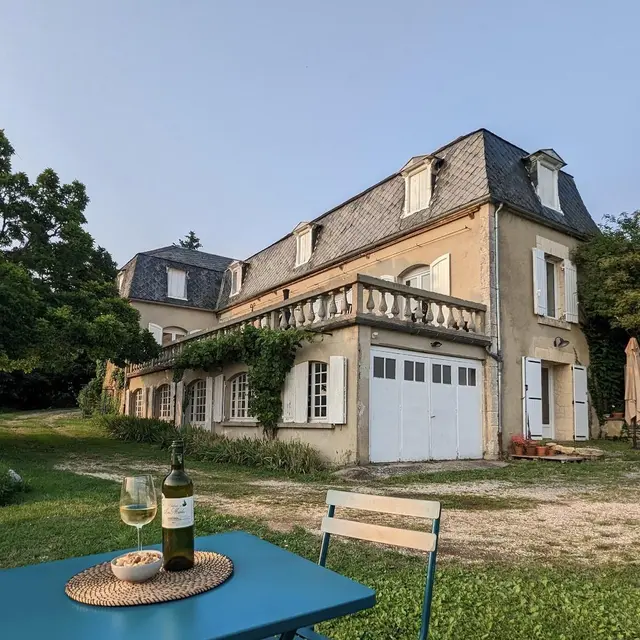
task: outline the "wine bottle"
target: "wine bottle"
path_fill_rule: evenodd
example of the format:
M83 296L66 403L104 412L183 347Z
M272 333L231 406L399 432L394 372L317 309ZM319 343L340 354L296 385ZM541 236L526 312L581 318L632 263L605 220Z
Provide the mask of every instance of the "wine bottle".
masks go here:
M171 461L171 471L164 480L162 486L162 520L163 566L166 571L179 571L192 568L194 563L194 515L193 484L184 470L184 445L182 440L176 440L172 442Z

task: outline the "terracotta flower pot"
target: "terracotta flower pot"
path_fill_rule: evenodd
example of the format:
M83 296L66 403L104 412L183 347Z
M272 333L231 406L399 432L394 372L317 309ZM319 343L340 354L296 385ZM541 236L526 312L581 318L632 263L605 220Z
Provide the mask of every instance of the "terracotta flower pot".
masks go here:
M531 456L536 456L537 454L537 448L535 444L531 445L526 445L525 448L526 455Z
M536 455L540 457L544 457L547 453L547 449L546 445L536 446Z
M547 451L546 455L549 456L553 456L557 453L556 452L554 447L546 447Z
M524 455L524 449L525 451L524 445L520 444L515 444L513 445L514 451L514 455Z

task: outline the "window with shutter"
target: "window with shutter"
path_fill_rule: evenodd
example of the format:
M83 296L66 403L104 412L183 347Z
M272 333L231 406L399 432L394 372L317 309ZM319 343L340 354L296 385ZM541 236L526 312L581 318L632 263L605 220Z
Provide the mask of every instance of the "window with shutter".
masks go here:
M167 268L167 279L168 285L167 296L171 298L185 300L187 299L186 292L186 272L184 271L171 268Z
M406 180L405 197L405 215L409 215L428 207L431 195L431 173L429 168L425 167L419 171L407 175L405 179Z
M296 266L299 266L308 262L311 258L312 242L312 233L310 228L309 230L296 236Z
M538 160L537 167L537 193L543 205L561 212L558 193L558 170L550 167Z

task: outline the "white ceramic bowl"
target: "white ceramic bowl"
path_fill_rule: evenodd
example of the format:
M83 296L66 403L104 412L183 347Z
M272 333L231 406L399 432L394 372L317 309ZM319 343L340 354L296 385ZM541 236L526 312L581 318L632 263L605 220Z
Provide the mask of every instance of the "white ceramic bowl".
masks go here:
M119 579L125 581L138 583L146 581L153 577L160 569L162 565L162 555L156 551L142 551L143 554L152 554L157 557L157 560L151 563L128 566L118 566L115 563L118 558L114 558L111 562L111 569L114 575Z

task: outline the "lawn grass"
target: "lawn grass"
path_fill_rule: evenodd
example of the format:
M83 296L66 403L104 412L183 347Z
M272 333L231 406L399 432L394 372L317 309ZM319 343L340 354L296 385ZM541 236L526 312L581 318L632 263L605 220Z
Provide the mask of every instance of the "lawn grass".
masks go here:
M130 547L135 544L135 532L120 521L118 511L119 488L116 482L53 469L73 456L81 456L88 464L113 458L152 465L166 465L166 453L153 447L108 440L88 422L67 417L49 425L39 418L22 421L0 415L0 460L23 474L32 489L15 504L0 508L0 566L4 568ZM545 568L528 565L514 565L507 559L501 563L466 566L449 563L438 568L434 599L431 640L489 638L499 640L526 638L557 640L630 639L640 637L640 567L631 565L620 568ZM328 564L332 568L376 589L378 603L372 611L326 623L321 630L337 640L415 640L418 632L425 563L421 557L383 550L365 544L335 540L331 547ZM196 529L199 536L234 529L246 530L315 561L319 550L319 537L301 529L286 533L273 532L258 520L223 515L208 505L199 505L196 511ZM265 475L228 467L216 467L216 476L229 485ZM144 544L160 542L160 518L143 530ZM442 483L444 474L426 474L419 482L429 482L434 475ZM196 471L208 468L204 463L188 466ZM466 508L484 508L483 503L473 503ZM548 465L537 463L536 470L541 471ZM522 480L528 474L516 470ZM619 464L634 464L632 459Z

